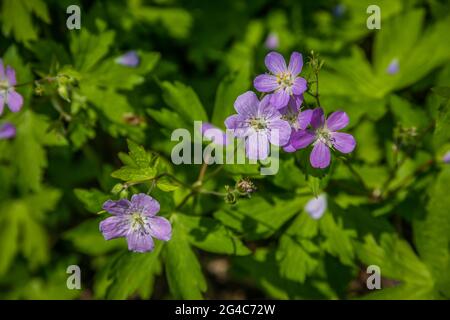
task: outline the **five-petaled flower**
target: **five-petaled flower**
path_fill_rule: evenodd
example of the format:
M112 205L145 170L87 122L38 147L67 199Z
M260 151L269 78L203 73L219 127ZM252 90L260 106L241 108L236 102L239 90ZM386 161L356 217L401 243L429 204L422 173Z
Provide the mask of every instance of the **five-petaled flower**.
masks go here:
M15 137L16 133L16 127L12 124L8 122L1 124L0 127L0 140L5 139L10 139Z
M152 251L154 247L154 242L152 238L155 238L166 241L170 240L172 230L170 222L166 218L156 216L160 209L159 203L150 196L141 193L132 196L131 201L123 199L117 201L109 200L104 203L103 209L113 215L104 220L100 224L100 230L106 240L108 240L120 237L125 237L128 243L128 250L136 252L143 252Z
M304 93L307 88L307 83L305 79L299 76L303 66L303 59L301 54L297 52L292 52L288 67L282 55L276 52L269 52L265 59L265 64L271 73L257 76L254 81L254 86L259 92L270 93L270 102L275 108L279 109L285 107L288 103L291 96L298 96Z
M12 112L19 112L23 104L23 99L21 95L15 91L16 79L15 71L11 66L7 66L5 71L2 59L0 59L0 116L3 112L5 102Z
M311 119L311 129L302 130L296 135L292 144L294 148L299 149L304 148L313 143L313 149L310 155L310 162L313 168L325 168L329 166L331 157L330 148L334 148L342 153L349 153L353 151L356 145L356 141L352 135L346 133L338 132L337 131L344 128L348 125L349 121L348 115L342 111L337 111L333 113L326 119L323 111L320 107L313 111Z
M325 212L327 208L327 199L325 194L322 194L318 196L313 198L308 201L304 208L307 213L314 219L317 220L321 218Z
M234 104L235 110L239 113L229 117L225 120L225 124L228 129L234 130L234 135L239 138L245 138L245 143L246 153L248 158L254 160L258 159L262 160L268 158L270 143L278 146L282 146L288 143L291 131L289 123L281 118L280 112L270 105L268 95L259 101L255 93L248 91L237 98Z

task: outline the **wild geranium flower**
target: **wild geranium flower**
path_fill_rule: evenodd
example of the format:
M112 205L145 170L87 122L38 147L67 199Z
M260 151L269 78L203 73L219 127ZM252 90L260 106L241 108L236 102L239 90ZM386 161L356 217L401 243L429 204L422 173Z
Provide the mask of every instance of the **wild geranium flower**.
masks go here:
M270 102L275 108L279 109L285 107L288 103L290 97L303 94L307 88L307 83L305 79L298 76L302 70L303 64L302 54L296 52L292 52L288 67L282 55L276 52L271 52L266 55L265 62L266 67L269 69L270 73L257 76L254 81L254 86L259 92L270 93Z
M450 151L447 151L444 155L442 159L444 163L449 164L450 164Z
M292 96L289 101L287 106L279 110L282 115L282 119L288 121L291 127L291 133L290 138L287 144L282 147L285 152L292 152L297 151L292 144L295 141L301 130L305 130L309 126L311 119L312 113L312 109L301 111L301 105L303 101L303 95L299 96Z
M221 145L226 145L230 142L228 140L225 132L217 127L211 124L212 123L204 122L206 123L202 123L201 130L201 134L207 139L212 141L216 144Z
M1 125L0 126L0 140L5 139L10 139L15 137L16 133L16 127L12 124L8 122Z
M323 215L327 208L327 202L326 195L322 194L317 197L315 197L308 201L309 202L305 205L304 210L314 219L320 219Z
M265 43L265 47L270 50L276 50L279 46L279 38L276 32L270 32L266 39Z
M318 108L313 111L311 119L311 125L312 129L301 130L292 143L294 148L299 149L304 148L313 143L313 149L310 156L310 162L313 168L325 168L329 166L331 157L330 148L333 148L345 154L353 151L356 145L356 141L352 135L345 133L337 132L337 131L346 127L349 122L349 117L344 111L337 111L331 114L326 121L322 108Z
M106 240L122 237L126 238L129 250L135 252L143 252L152 251L154 247L153 237L164 241L170 240L172 228L170 223L166 218L156 216L160 209L159 203L150 196L141 193L132 196L131 201L123 199L117 201L109 200L104 203L103 209L113 215L100 223L100 230Z
M270 105L268 95L259 101L255 93L248 91L237 98L234 104L234 107L238 114L230 116L225 120L225 124L228 129L234 130L234 135L239 138L245 138L245 143L247 158L255 160L260 159L262 160L268 158L270 143L279 146L285 145L289 140L291 129L289 123L281 118L281 113Z
M139 64L140 60L136 51L129 51L119 57L115 60L118 64L130 67L135 67Z
M2 60L0 58L0 116L3 112L5 102L12 112L19 112L23 104L23 99L21 95L15 91L16 79L15 71L11 66L7 66L5 71L4 65Z
M386 70L387 73L391 75L393 75L399 72L399 60L397 58L393 58L395 59L392 59L389 65Z

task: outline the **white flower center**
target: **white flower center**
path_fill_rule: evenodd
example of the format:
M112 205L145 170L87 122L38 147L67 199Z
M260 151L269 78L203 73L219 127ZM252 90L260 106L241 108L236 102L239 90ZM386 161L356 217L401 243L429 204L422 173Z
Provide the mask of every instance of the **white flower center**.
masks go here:
M282 72L276 75L277 80L277 84L278 84L280 88L290 88L292 87L294 83L294 79L291 73L289 72Z
M6 90L10 88L10 85L7 79L3 80L0 80L0 89L1 91Z
M135 212L131 214L130 219L131 227L133 231L137 231L139 230L140 232L147 233L146 222L147 218L140 213L139 212Z
M267 122L265 119L261 118L252 118L250 119L249 120L249 125L257 131L266 129L267 127Z
M325 127L323 127L316 130L316 142L319 141L325 144L329 147L331 148L332 146L332 138L331 133L329 129Z

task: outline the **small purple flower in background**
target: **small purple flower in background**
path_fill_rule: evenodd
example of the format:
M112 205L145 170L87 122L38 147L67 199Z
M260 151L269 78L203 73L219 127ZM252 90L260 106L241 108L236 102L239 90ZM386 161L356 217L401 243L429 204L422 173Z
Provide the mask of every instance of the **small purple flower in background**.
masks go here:
M282 55L276 52L271 52L266 55L265 64L271 73L257 76L254 81L254 86L259 92L270 93L270 102L275 108L280 109L287 105L291 96L297 96L303 94L307 88L307 83L305 79L298 76L302 70L303 64L302 54L296 52L292 52L288 67Z
M2 60L0 58L0 116L3 112L5 102L12 112L19 112L23 104L23 99L21 95L15 91L16 79L15 70L8 65L5 70Z
M391 75L397 74L399 71L399 60L397 58L393 58L395 59L392 59L387 69L386 70L387 73Z
M337 111L331 114L326 121L322 108L318 108L313 111L311 119L311 125L312 129L305 130L301 130L292 143L293 147L297 149L304 148L311 144L314 146L310 156L310 162L313 168L325 168L329 166L331 157L330 148L334 148L342 153L349 153L353 151L356 145L356 141L352 135L345 133L337 132L337 130L343 129L348 125L349 121L348 115L342 111Z
M270 50L276 50L279 46L279 38L276 32L270 32L267 37L265 41L265 47Z
M1 125L0 126L0 140L5 139L10 139L15 137L16 133L16 127L12 124L7 122Z
M237 98L234 104L234 107L238 114L230 116L225 120L225 124L228 129L234 130L234 135L239 138L245 138L246 146L245 144L247 157L254 160L260 159L262 160L268 158L270 143L278 146L282 146L288 143L291 131L290 124L286 121L281 119L281 114L274 108L270 105L268 96L259 101L254 92L248 91Z
M450 164L450 151L447 151L443 157L442 159L444 163L449 164Z
M334 6L332 10L333 16L337 17L335 18L340 18L345 14L346 10L346 6L343 4L336 4L338 5Z
M210 123L204 122L206 123L202 123L201 132L202 135L209 140L213 141L215 144L222 145L228 145L229 143L225 132Z
M303 101L303 95L299 96L292 96L289 101L287 106L279 110L282 115L282 119L288 121L291 127L291 135L288 143L282 147L285 152L293 152L297 150L292 144L296 139L297 136L300 132L300 130L305 130L309 125L311 120L312 112L313 111L309 109L304 111L299 110Z
M326 195L322 194L317 197L318 198L315 197L308 201L309 202L305 205L304 209L312 218L316 220L320 219L323 215L327 208L327 202Z
M170 222L166 218L156 216L160 209L160 205L156 200L149 196L141 193L132 196L131 201L124 199L116 201L109 200L104 203L103 209L113 215L100 223L100 230L106 240L122 237L126 237L129 250L135 252L143 252L152 251L154 247L153 237L165 241L170 240L172 230Z
M118 64L130 67L135 67L139 64L140 60L138 55L137 55L136 51L129 51L119 57L115 60Z

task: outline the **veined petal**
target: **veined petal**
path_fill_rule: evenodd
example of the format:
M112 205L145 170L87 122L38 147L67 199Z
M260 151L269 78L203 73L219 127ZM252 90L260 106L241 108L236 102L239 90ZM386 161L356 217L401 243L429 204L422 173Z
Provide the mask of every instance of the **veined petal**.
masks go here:
M338 132L332 132L331 134L332 140L331 140L334 147L335 148L339 151L345 154L348 153L352 152L356 146L356 142L354 138L351 134Z
M324 113L322 108L317 108L313 110L313 113L311 119L311 126L315 129L322 128L325 122L325 118Z
M276 109L280 109L284 107L288 104L290 96L288 92L286 90L282 89L280 89L273 93L270 97L270 104L274 106Z
M277 89L278 85L276 77L273 75L272 75L265 74L257 76L254 80L254 86L258 91L263 92L271 92Z
M287 121L279 119L274 119L276 120L271 120L268 125L268 127L270 130L269 139L270 143L275 144L273 145L281 146L286 145L289 141L291 134L291 127L289 123Z
M17 112L21 109L23 104L23 100L22 96L13 89L9 89L7 92L7 103L9 107L9 109L13 112Z
M160 240L167 241L171 239L171 235L172 229L171 225L169 221L163 217L153 217L149 218L148 223L150 230L150 234L151 236Z
M265 64L268 69L273 73L276 74L287 71L286 63L284 57L280 54L276 52L271 52L266 55L265 60Z
M236 98L234 105L235 110L241 115L250 116L258 115L257 114L259 102L259 101L255 93L251 91L247 91Z
M307 90L307 83L305 79L300 77L297 77L294 81L294 83L292 87L292 90L293 94L297 95L301 95L302 94Z
M326 122L327 122L327 126L330 131L336 131L344 128L348 125L349 121L349 118L347 114L343 111L336 111L331 114L328 118Z
M314 110L308 109L299 113L297 120L298 120L298 124L300 129L305 130L311 122L313 111Z
M126 217L120 216L112 216L100 222L99 228L105 239L108 240L120 237L123 237L127 235L130 226Z
M293 52L291 55L288 68L293 77L297 76L301 71L303 66L303 61L302 54L301 54L297 52Z
M12 67L8 66L6 68L6 77L10 86L15 86L17 82L16 81L16 76L15 71Z
M269 142L266 133L257 132L247 137L246 144L246 153L248 158L252 160L259 160L257 159L263 160L267 158L269 154Z
M154 242L150 234L146 233L141 230L139 230L135 232L129 232L127 236L128 248L130 251L143 253L144 252L152 251L154 248Z
M104 203L102 208L109 213L115 215L121 215L126 214L131 204L127 199L121 199L117 201L109 200L108 200Z
M315 134L312 132L308 130L297 130L292 133L291 138L291 143L294 148L298 150L306 147L310 145L315 139Z
M154 199L150 196L146 194L142 193L138 194L136 194L132 196L131 201L131 205L130 210L134 212L140 212L147 216L154 216L160 210L160 206L159 202Z
M330 151L327 145L320 141L318 141L314 146L312 151L310 155L310 162L313 168L325 168L329 166L331 156Z

